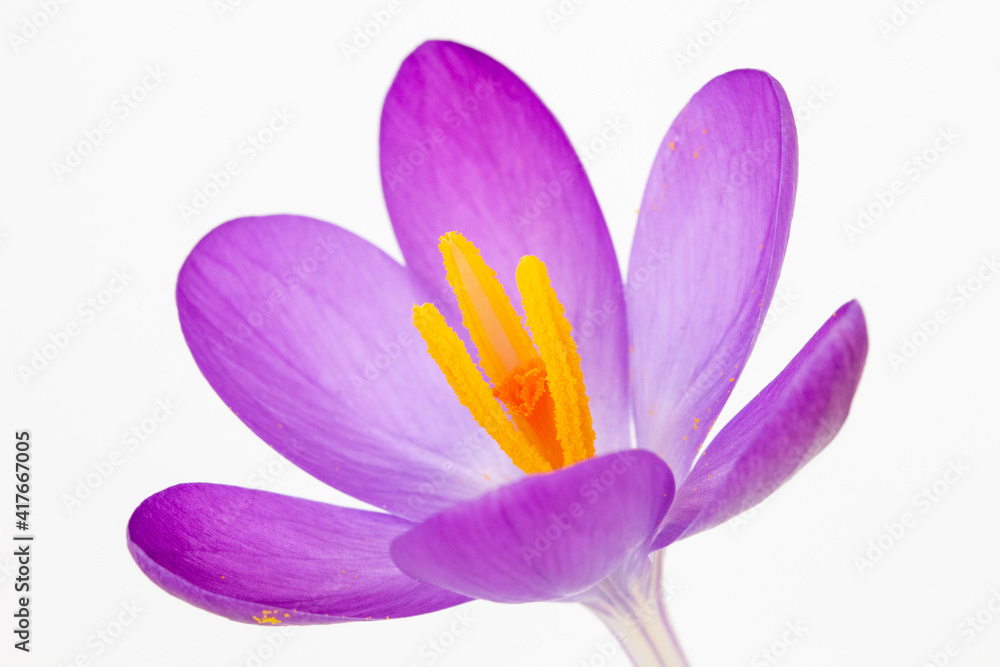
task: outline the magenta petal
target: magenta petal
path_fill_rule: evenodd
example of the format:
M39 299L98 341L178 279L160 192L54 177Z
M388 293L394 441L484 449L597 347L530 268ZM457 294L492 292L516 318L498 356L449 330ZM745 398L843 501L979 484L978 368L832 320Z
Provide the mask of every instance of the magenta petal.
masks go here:
M345 508L261 491L214 484L185 484L171 487L146 499L134 512L128 524L128 546L136 562L147 576L168 592L193 605L237 621L261 624L302 625L407 616L426 613L465 602L465 598L411 579L397 569L387 553L390 542L414 524L390 515Z
M426 42L405 60L387 95L381 120L380 149L383 188L388 210L408 266L436 289L447 290L436 240L448 231L458 230L475 243L516 302L515 269L521 256L532 254L546 262L553 286L565 307L580 349L599 453L628 447L626 365L627 338L620 272L605 222L584 170L560 125L542 102L513 72L483 53L452 42Z
M475 497L503 480L524 476L460 405L412 324L412 305L430 298L406 270L373 245L333 225L301 216L273 216L235 220L218 227L201 240L185 262L178 279L177 300L183 333L200 370L226 404L261 438L301 468L344 492L400 516L419 519L460 500Z
M867 332L863 312L856 301L850 301L833 315L776 378L723 428L679 488L675 501L664 520L664 528L653 544L655 549L719 524L762 501L821 451L834 437L845 421L863 370L868 348Z
M750 353L773 294L786 247L796 186L797 143L791 110L782 87L764 71L742 70L719 76L704 86L678 115L661 145L647 184L630 259L627 291L629 324L634 352L632 359L634 412L638 445L658 452L678 475L684 476L723 406Z
M391 544L391 556L402 571L417 579L464 595L501 602L522 602L559 599L589 589L632 558L645 556L654 530L670 504L674 490L672 473L658 457L646 451L631 450L589 459L553 473L536 475L493 491L476 500L453 507L421 523Z

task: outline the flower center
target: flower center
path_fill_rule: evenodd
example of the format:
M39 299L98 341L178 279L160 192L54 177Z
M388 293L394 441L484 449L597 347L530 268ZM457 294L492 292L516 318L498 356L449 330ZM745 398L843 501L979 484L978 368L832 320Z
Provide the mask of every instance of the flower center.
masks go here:
M522 257L515 273L529 334L496 277L496 272L483 262L479 250L458 232L450 232L439 240L447 278L457 298L464 324L479 354L478 369L461 340L432 303L413 307L413 321L459 400L518 467L528 473L551 471L577 462L594 455L594 435L579 356L564 309L550 283L545 264L534 256Z

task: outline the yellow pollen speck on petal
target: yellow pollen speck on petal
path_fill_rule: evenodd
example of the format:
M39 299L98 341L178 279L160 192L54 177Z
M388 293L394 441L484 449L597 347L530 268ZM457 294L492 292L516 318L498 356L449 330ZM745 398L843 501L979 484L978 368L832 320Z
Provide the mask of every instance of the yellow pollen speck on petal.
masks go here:
M671 141L669 143L669 147L672 151L675 147L675 143L672 141Z
M253 620L254 620L259 624L280 624L282 621L269 615L273 613L272 610L261 610L261 617L256 616L252 616Z
M731 378L730 377L729 382L735 382L735 378Z
M697 159L699 156L698 152L696 151L694 151L693 154L693 158Z
M286 618L290 618L290 614L288 613L284 613L284 617Z
M707 134L708 133L708 129L706 128L707 129L703 129L702 132L703 134Z

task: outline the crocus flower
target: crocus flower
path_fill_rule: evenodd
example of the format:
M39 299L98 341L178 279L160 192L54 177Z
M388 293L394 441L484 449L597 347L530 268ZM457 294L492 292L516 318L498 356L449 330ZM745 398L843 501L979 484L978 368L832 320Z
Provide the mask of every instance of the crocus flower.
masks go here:
M128 524L128 547L141 569L166 591L204 609L246 623L296 625L399 617L432 612L476 598L507 603L553 600L582 601L617 632L636 664L684 664L658 593L659 552L673 542L717 525L761 501L829 443L847 416L867 354L866 326L856 301L840 307L773 381L702 447L744 367L771 301L788 239L797 175L797 143L791 110L782 87L764 71L736 70L708 82L679 114L660 146L644 194L624 286L607 227L580 161L554 117L524 82L494 59L457 43L426 42L405 60L387 95L381 120L380 151L384 195L406 266L345 229L307 217L283 215L232 220L208 233L191 252L179 274L177 300L183 334L202 373L230 409L271 447L322 481L378 509L349 509L262 491L205 483L175 485L144 500Z

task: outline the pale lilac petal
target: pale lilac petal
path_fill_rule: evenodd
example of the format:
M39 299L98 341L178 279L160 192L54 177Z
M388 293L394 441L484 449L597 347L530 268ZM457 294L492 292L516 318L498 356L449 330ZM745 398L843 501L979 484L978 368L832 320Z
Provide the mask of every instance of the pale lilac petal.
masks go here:
M863 370L868 347L867 333L863 312L855 300L845 305L834 314L777 377L722 429L677 491L677 496L664 521L664 528L654 543L654 549L720 524L762 501L821 451L834 437L845 421Z
M391 547L392 558L404 573L431 584L463 595L501 602L522 602L557 599L585 591L634 558L645 558L653 532L672 500L674 489L672 473L657 456L641 450L630 450L589 459L553 473L534 475L433 516L394 541Z
M514 276L518 259L531 253L546 262L553 286L565 307L579 347L600 453L628 447L626 365L627 338L620 272L606 225L587 177L562 128L540 99L510 70L483 53L452 42L426 42L405 60L387 95L381 121L380 148L383 188L390 217L408 266L436 289L448 293L436 240L447 231L458 230L479 247L486 262L494 269L519 309Z
M684 476L743 370L772 297L786 247L796 185L797 148L793 117L785 94L778 82L764 72L740 69L713 79L693 97L671 126L659 150L647 184L631 254L626 293L631 341L634 412L638 445L659 453L677 474Z
M261 491L213 484L185 484L171 487L146 499L134 512L128 524L127 539L133 558L148 577L168 592L193 605L237 621L267 625L305 625L417 615L460 604L468 599L417 581L398 571L387 553L390 542L414 524L390 515L345 508Z
M475 497L498 483L523 476L458 401L411 322L412 305L430 297L404 268L371 244L331 224L295 215L237 219L218 227L201 240L185 262L178 281L177 300L183 334L202 373L230 409L273 448L317 478L357 498L407 518L419 519L460 500Z

